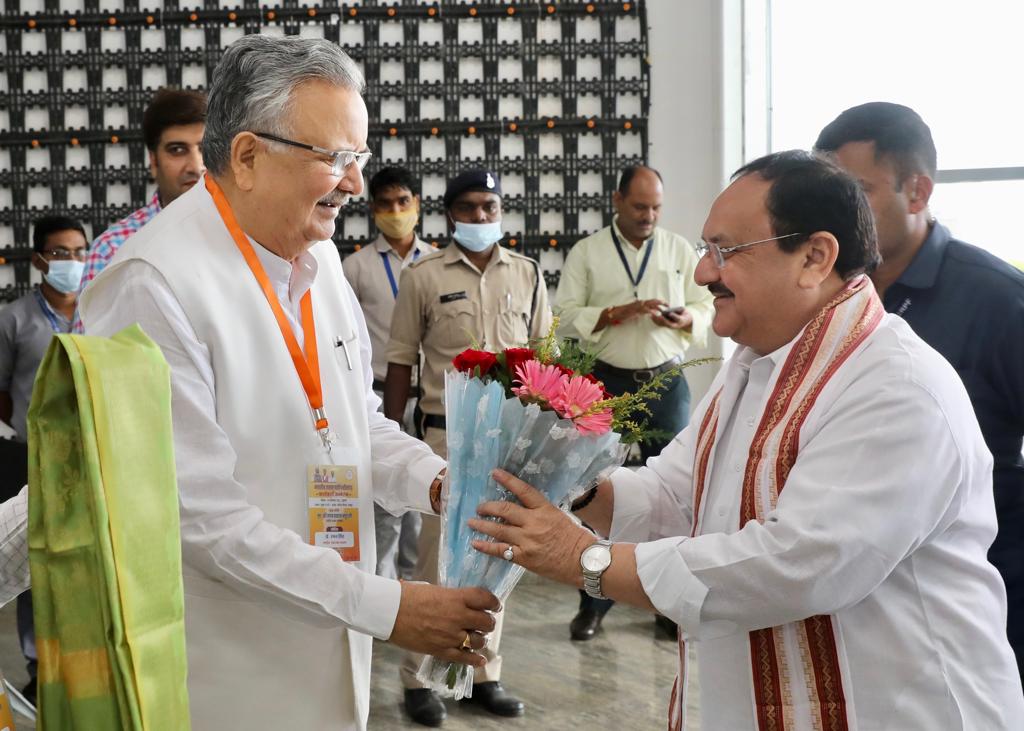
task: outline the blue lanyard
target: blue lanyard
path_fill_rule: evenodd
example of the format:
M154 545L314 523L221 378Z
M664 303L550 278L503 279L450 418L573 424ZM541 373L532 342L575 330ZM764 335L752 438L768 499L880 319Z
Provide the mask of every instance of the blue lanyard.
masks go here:
M39 289L33 290L40 308L47 319L54 333L62 334L66 332L60 326L54 313L39 290Z
M638 287L644 275L653 249L654 241L653 236L650 240L650 243L642 261L638 274L634 280L630 267L625 255L621 244L615 232L614 223L610 228L611 235L618 254L633 287L634 295L634 299L639 299L638 294Z
M380 253L393 295L397 300L398 286L391 267L389 259L389 252L382 252ZM421 251L418 248L413 251L413 261L417 260Z

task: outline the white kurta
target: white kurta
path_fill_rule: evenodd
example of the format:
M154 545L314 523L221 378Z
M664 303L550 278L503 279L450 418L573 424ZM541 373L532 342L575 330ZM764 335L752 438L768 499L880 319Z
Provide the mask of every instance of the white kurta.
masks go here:
M114 261L84 292L81 309L87 333L109 335L136 321L161 348L171 367L176 461L180 497L190 701L195 729L243 729L264 727L268 719L288 718L297 728L344 730L365 728L368 712L371 637L389 637L398 611L400 584L374 575L372 499L395 509L429 510L427 487L444 463L423 444L407 436L376 410L380 402L371 390L370 347L365 325L332 243L320 242L290 265L258 245L254 248L301 343L298 306L304 292L312 290L326 413L339 437L336 458L359 466L361 559L356 565L344 563L333 550L309 546L305 496L306 465L329 461L315 431L305 395L267 302L220 219L204 184L180 197L124 246Z
M755 729L748 631L824 614L833 614L844 688L854 730L1021 729L1024 700L1013 654L1005 638L1006 600L1002 580L985 556L997 530L991 483L991 461L963 386L948 363L921 341L900 318L888 314L866 344L845 363L822 391L800 431L799 455L774 510L761 525L754 520L739 528L743 470L756 428L792 344L762 358L741 347L723 369L685 431L638 472L616 471L612 540L635 542L639 578L656 609L678 622L691 650L697 651L702 728L717 731ZM695 440L712 395L723 385L720 420L697 537L691 539Z

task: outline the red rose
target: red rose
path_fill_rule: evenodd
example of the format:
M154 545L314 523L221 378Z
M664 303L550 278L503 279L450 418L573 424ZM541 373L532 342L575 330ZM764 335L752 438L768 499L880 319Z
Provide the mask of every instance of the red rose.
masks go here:
M506 366L510 379L517 380L516 367L521 364L536 359L536 355L535 351L529 348L509 348L504 350Z
M480 376L486 375L497 363L495 354L485 351L468 349L458 354L452 361L456 369L471 375L477 375L475 371L478 367Z
M598 379L591 374L585 374L583 377L587 380L601 387L603 394L603 399L609 399L613 397L607 390L604 386L603 382Z

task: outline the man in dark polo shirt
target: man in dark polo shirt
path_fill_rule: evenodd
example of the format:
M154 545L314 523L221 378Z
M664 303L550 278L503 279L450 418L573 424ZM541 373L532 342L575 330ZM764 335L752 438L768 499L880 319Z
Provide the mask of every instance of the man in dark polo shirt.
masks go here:
M39 286L0 310L0 420L15 430L15 440L0 440L0 501L16 495L27 480L27 441L26 418L36 373L54 334L70 332L74 317L80 281L88 248L88 241L82 223L64 216L46 216L34 222L32 264L42 274L43 280ZM30 591L18 597L17 618L19 637L30 680L22 693L35 704L37 656L35 645Z
M87 238L82 223L64 216L47 216L34 221L32 265L43 275L41 284L0 310L0 420L16 432L12 444L4 444L0 452L11 459L5 459L0 500L9 498L18 493L27 478L26 417L36 372L54 334L69 332L76 307L78 288L88 250Z
M1020 669L1024 658L1024 463L1021 452L1024 435L1024 273L985 251L958 240L930 215L928 205L936 174L936 152L929 128L912 109L895 104L874 101L844 111L821 132L814 148L832 154L836 161L861 181L874 214L883 261L871 277L887 311L903 316L915 332L953 365L966 386L987 444L994 457L993 481L999 531L988 557L1004 577L1008 598L1008 633Z

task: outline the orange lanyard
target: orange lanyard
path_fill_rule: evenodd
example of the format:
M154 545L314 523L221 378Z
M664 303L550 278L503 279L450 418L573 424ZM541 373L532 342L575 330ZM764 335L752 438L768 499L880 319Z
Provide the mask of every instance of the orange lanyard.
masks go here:
M299 347L297 339L276 295L265 271L246 235L241 230L222 191L208 173L205 177L205 184L225 225L257 281L274 315L313 412L314 426L324 442L325 446L329 446L329 425L324 409L311 291L306 292L300 302L302 325L304 336L304 353Z

